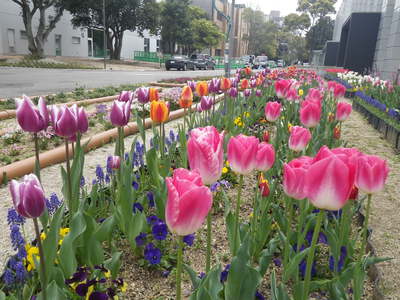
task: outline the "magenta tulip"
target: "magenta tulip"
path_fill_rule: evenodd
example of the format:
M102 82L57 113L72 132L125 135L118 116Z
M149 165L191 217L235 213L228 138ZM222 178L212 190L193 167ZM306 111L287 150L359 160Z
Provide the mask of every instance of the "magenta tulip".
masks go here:
M77 127L78 131L82 134L86 132L87 131L89 126L88 122L88 118L86 113L83 107L78 108L78 107L75 103L72 107L72 110L76 117L77 121Z
M133 92L129 91L122 91L119 96L118 99L118 101L126 102L134 100L133 99Z
M313 101L308 100L303 102L300 109L300 120L303 125L308 128L312 128L317 126L320 120L321 116L321 106L317 103Z
M279 117L281 113L281 104L278 102L267 102L267 103L265 107L265 113L266 119L270 122L275 122Z
M150 100L149 89L145 87L141 87L137 89L136 88L136 93L138 101L142 104L145 104L149 102Z
M65 105L60 107L53 105L51 109L51 113L50 114L53 127L56 134L61 137L68 138L75 136L78 131L78 120L77 116L73 110L73 108L70 108Z
M10 191L15 209L22 216L28 218L36 218L42 215L45 209L45 198L43 190L41 185L35 174L24 175L23 182L19 183L17 180L12 180L9 186Z
M229 96L233 98L236 98L238 96L238 92L237 88L233 87L229 89Z
M313 205L320 209L335 210L339 210L345 205L349 198L352 189L354 185L354 171L353 167L344 157L340 157L331 152L328 150L324 150L328 156L313 161L308 170L305 179L305 188L307 196Z
M299 99L298 91L296 89L292 88L288 90L286 94L286 99L290 101L294 101Z
M328 90L333 93L337 84L335 81L329 81L327 85L328 85Z
M200 105L201 111L206 111L211 109L213 104L213 98L209 96L202 96L200 101Z
M335 86L334 90L333 94L334 92L334 97L337 99L343 97L344 97L346 90L346 88L341 84L337 83Z
M308 169L312 162L312 158L307 156L303 156L293 160L287 164L284 164L283 175L283 189L286 195L297 200L301 200L307 197L307 195L304 186L306 174Z
M251 173L255 169L256 165L256 159L258 148L259 141L256 137L252 136L246 136L241 134L235 137L231 137L229 141L227 150L228 154L228 160L233 171L239 174L243 175L247 175Z
M336 120L339 121L346 121L349 117L352 111L352 105L348 103L344 102L339 102L338 104L337 102L336 115Z
M284 98L286 95L287 90L289 89L292 83L291 80L286 80L282 79L275 82L275 89L276 95L280 98Z
M262 143L259 143L257 152L256 157L256 169L259 171L265 172L269 170L273 165L275 160L275 151L273 145L264 142L260 142Z
M256 90L255 96L256 95L258 97L262 97L262 91L260 90Z
M219 93L220 89L220 79L216 78L213 78L209 83L209 84L208 88L210 93L215 93L213 94Z
M107 168L114 170L119 169L120 167L121 161L120 156L109 156L107 162Z
M17 99L16 102L16 117L19 124L23 130L29 132L36 133L47 128L49 121L49 115L45 100L40 96L38 103L38 108L36 108L28 96L23 95L23 100Z
M193 171L193 172L181 168L174 170L173 177L167 177L166 180L168 195L165 212L166 224L171 232L180 236L184 236L195 232L200 228L212 205L212 194L209 188L203 185L202 179L198 173Z
M224 160L223 154L224 152L223 146L224 134L218 132L216 128L212 126L208 126L203 128L196 128L190 131L190 137L187 143L187 148L189 164L191 169L198 172L200 175L204 184L210 185L216 182L221 177Z
M193 81L187 81L187 87L188 85L191 89L193 93L194 91L195 93L197 84L196 82L192 80Z
M245 98L247 98L251 96L251 92L253 92L249 89L245 89L247 90L244 90L243 94Z
M311 139L311 134L309 130L300 126L292 126L290 130L289 144L289 148L294 151L298 152L304 150Z
M306 97L305 100L307 100L319 103L323 100L323 95L319 89L314 88L310 88Z
M355 185L361 190L366 193L371 194L377 193L383 190L386 181L389 173L389 169L386 161L377 156L373 155L360 155L357 160L357 168Z
M128 124L130 116L131 107L131 103L132 101L125 102L119 101L114 101L110 112L110 119L111 123L115 126L124 126Z

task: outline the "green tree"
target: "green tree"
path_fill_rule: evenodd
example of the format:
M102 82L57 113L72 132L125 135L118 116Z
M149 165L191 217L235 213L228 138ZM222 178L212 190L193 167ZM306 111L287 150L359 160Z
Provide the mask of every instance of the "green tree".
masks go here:
M281 31L278 38L280 47L278 48L285 50L281 52L280 55L286 62L290 63L294 63L298 61L309 61L309 52L306 46L306 41L305 37L286 31Z
M311 21L311 25L315 25L320 18L336 12L334 6L337 1L338 0L298 0L298 4L297 11L305 13L310 15Z
M332 39L334 27L334 21L328 16L324 17L321 17L318 21L309 31L306 36L307 46L308 50L322 50L328 40Z
M135 31L142 35L145 30L149 30L151 34L156 34L158 30L159 10L158 5L155 0L106 0L105 17L105 29L107 33L107 47L110 51L110 58L119 60L121 53L123 37L126 30ZM72 23L76 26L87 26L87 27L103 29L104 20L103 19L103 8L102 1L96 0L68 0L68 4L66 8L70 11L73 16Z
M20 6L21 10L21 13L28 41L28 48L32 56L38 58L44 58L44 45L49 35L54 29L61 18L63 14L66 1L62 0L10 0ZM37 27L33 23L33 19L37 17L38 23ZM47 18L50 14L52 18Z
M191 50L189 45L187 54L193 53L191 52L195 51L200 51L209 48L217 46L224 37L224 35L215 24L208 20L203 18L198 19L194 19L191 23L191 28L193 36L193 47Z
M309 16L305 13L300 14L300 15L295 13L291 13L284 18L284 25L283 29L286 31L291 32L295 34L300 35L307 32L311 25L311 21Z

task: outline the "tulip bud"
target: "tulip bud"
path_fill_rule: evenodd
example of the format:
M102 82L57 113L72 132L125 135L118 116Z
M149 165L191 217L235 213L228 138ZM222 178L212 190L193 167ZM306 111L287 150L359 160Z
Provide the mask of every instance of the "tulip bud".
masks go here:
M244 89L244 97L248 98L249 97L251 96L251 90L250 89L246 89L245 91Z
M191 89L189 86L185 86L182 91L181 96L179 102L181 108L185 108L186 109L191 107L193 100L193 94Z
M257 97L262 97L262 91L260 90L256 90L256 93L255 93Z
M340 139L341 135L341 131L339 127L335 127L333 130L333 135L334 139Z
M358 192L359 192L358 188L355 186L354 185L350 193L349 200L357 200L358 196Z
M22 216L28 218L36 218L42 215L45 209L45 198L43 190L41 185L38 179L33 173L29 175L24 175L23 182L19 183L17 180L12 180L9 187L15 209Z
M358 157L357 162L357 167L356 180L355 184L358 188L364 192L369 194L373 194L381 191L384 187L389 171L386 161L377 156L373 155L363 155Z
M289 141L289 145L288 145L290 149L297 152L302 151L304 150L311 139L311 134L309 130L300 126L293 126L292 128L291 126Z
M124 126L128 124L130 116L131 108L131 102L133 101L124 102L118 101L114 101L110 111L110 119L111 123L115 126Z
M270 137L269 131L265 131L263 135L263 141L267 143L269 143Z
M130 91L122 91L119 96L118 99L118 101L127 102L132 100L133 98L133 93Z
M263 142L258 144L258 148L256 156L256 169L260 171L265 172L270 169L273 165L275 160L275 151L273 145L266 143Z
M203 81L202 82L198 82L196 86L196 91L198 95L198 96L202 97L203 96L207 96L209 92L208 90L208 86L207 82Z
M270 122L274 122L279 118L281 111L281 104L277 102L268 102L265 107L265 113L266 119Z
M223 77L222 79L221 77L220 85L220 89L225 92L230 88L231 88L231 80L228 78Z
M259 178L259 187L262 197L268 197L270 193L270 190L268 180L264 179L263 175L261 174Z
M247 175L251 173L255 169L256 165L256 159L258 148L259 141L256 137L252 136L239 135L235 137L231 137L228 143L228 159L230 163L231 168L233 171L242 175Z
M344 102L339 102L338 104L337 102L336 116L336 120L339 121L344 121L348 119L352 111L352 105L348 103Z
M30 98L24 95L22 100L16 99L16 117L19 124L23 130L29 132L36 133L47 128L49 121L49 115L45 100L41 96L39 99L38 108L35 107Z
M159 99L158 89L156 88L149 88L149 101L158 101Z
M149 102L150 101L149 88L143 87L141 87L137 89L136 92L138 100L140 103L145 104Z
M249 88L249 81L247 79L243 79L241 82L240 87L241 90L244 90Z
M115 170L120 168L121 161L120 156L110 156L107 161L107 167L110 169Z
M234 87L233 87L229 89L229 96L233 98L236 98L238 96L238 92L236 88Z
M207 96L202 96L200 102L200 107L202 111L206 111L211 109L213 104L213 99L211 97Z
M65 106L60 107L53 105L51 109L51 119L54 130L57 135L61 137L69 138L77 134L78 128L78 116L74 113L73 108L70 108L64 105Z
M152 101L150 107L150 116L153 122L159 123L163 123L167 121L169 116L169 109L168 104L163 101Z

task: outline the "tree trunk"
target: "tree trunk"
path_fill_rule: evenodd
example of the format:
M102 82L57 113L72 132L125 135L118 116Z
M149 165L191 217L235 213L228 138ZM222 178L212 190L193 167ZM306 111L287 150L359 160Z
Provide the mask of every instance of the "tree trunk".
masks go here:
M112 48L111 46L110 53L110 57L111 59L120 60L121 56L122 45L123 39L123 31L115 31L112 40L113 38Z

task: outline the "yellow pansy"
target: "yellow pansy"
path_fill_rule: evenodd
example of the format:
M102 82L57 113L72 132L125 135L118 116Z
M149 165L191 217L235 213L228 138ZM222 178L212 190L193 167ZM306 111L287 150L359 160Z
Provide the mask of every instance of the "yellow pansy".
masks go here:
M127 289L127 284L128 283L124 282L122 287L121 288L121 292L125 293Z
M46 238L46 233L42 232L40 235L40 239L43 240L47 239Z
M229 167L230 165L229 161L227 160L225 163L226 167Z
M228 168L224 167L223 166L222 173L225 174L228 172Z
M106 278L110 278L111 277L111 273L108 269L108 271L104 273L104 275Z
M66 227L68 228L60 228L59 232L59 236L60 235L63 237L69 233L70 232L70 228Z
M249 116L250 118L250 113L249 112L245 112L244 111L243 116L248 118Z
M298 94L300 95L298 96L303 96L304 94L304 93L303 89L299 89Z

